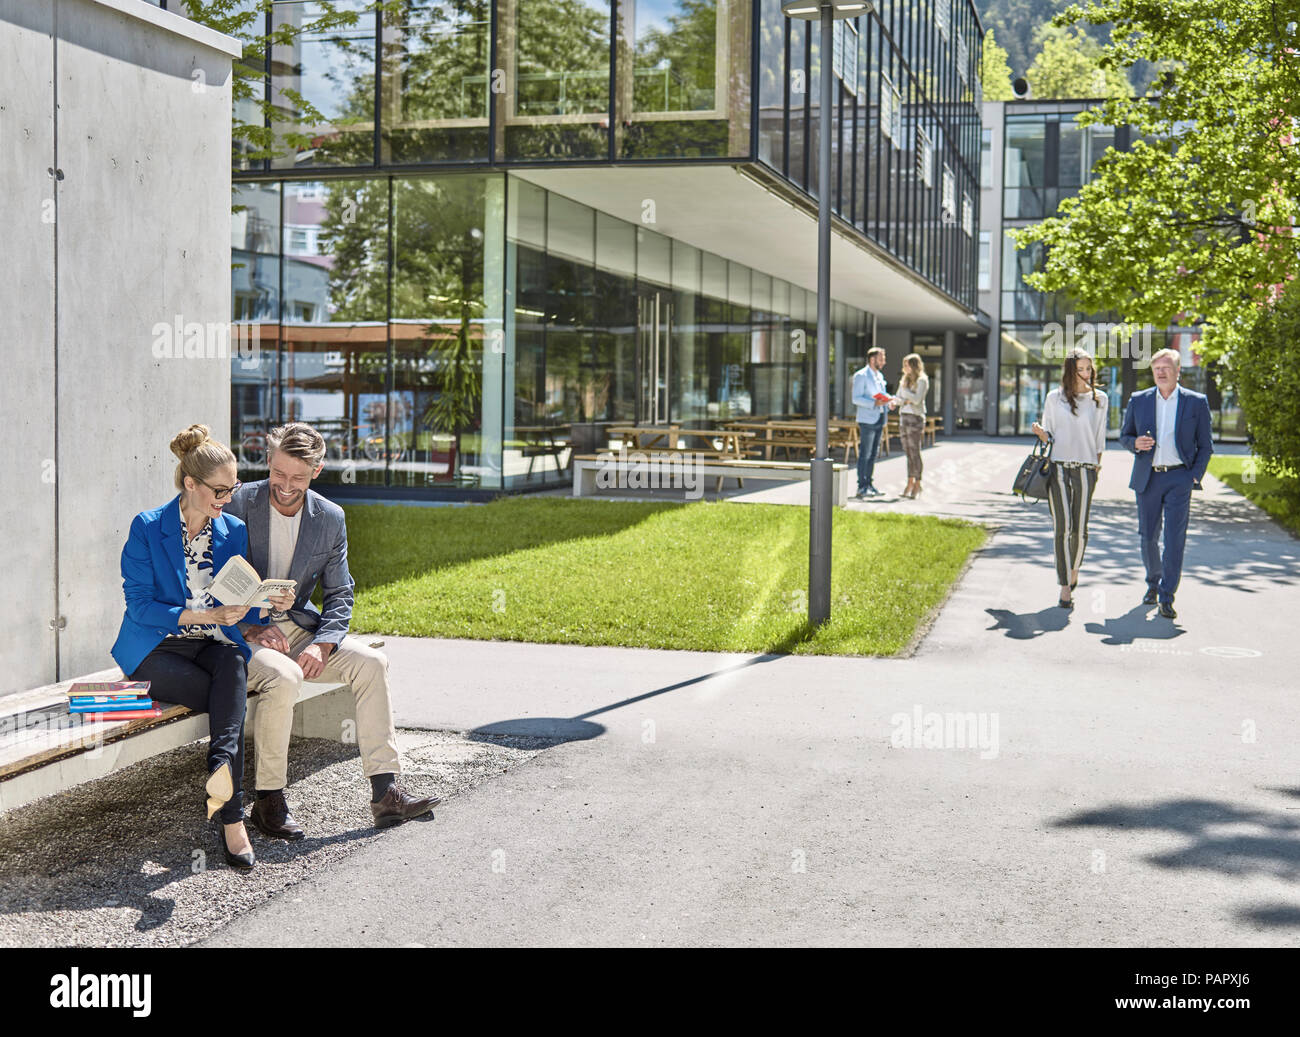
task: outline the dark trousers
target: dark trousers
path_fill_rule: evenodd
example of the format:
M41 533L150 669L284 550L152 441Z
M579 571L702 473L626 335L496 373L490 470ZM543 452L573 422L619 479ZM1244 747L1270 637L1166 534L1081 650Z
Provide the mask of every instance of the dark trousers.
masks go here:
M874 466L882 432L885 427L887 415L883 414L876 424L858 423L860 434L857 462L858 493L864 492L872 485Z
M1194 480L1191 471L1184 467L1163 472L1153 471L1145 490L1137 494L1140 545L1148 587L1157 590L1159 602L1172 603L1179 583ZM1163 553L1160 544L1163 524Z
M209 774L223 763L229 763L235 792L219 813L223 823L232 824L243 818L241 786L244 769L244 724L246 709L246 663L236 646L206 638L165 639L142 661L128 679L150 681L150 696L158 701L183 705L197 712L208 712L210 736L207 762Z

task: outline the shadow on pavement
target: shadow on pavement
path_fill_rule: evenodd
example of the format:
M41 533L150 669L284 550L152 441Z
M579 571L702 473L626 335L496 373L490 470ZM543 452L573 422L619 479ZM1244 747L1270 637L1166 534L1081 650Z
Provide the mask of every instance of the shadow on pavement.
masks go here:
M695 685L760 664L784 658L794 646L812 635L815 631L806 623L778 645L774 651L754 656L739 663L617 701L570 718L542 717L513 719L485 724L467 733L467 739L479 741L498 740L502 737L528 736L546 738L558 743L593 739L604 733L606 729L603 725L591 722L589 718L667 693Z
M1147 806L1114 805L1076 813L1050 822L1057 829L1107 828L1119 831L1143 831L1183 836L1186 840L1182 846L1148 854L1144 860L1161 869L1193 869L1240 877L1266 875L1292 882L1300 881L1300 817L1278 811L1243 809L1227 802L1199 799L1178 799ZM1293 927L1300 926L1300 906L1274 903L1237 911L1239 918L1265 925Z
M1176 624L1177 620L1169 620L1161 617L1154 606L1138 605L1120 617L1107 619L1101 623L1087 623L1084 628L1088 633L1102 636L1101 644L1115 646L1133 644L1136 639L1157 640L1172 640L1187 632Z
M985 610L996 622L989 630L1004 630L1008 638L1020 640L1028 640L1049 632L1058 632L1065 629L1069 621L1070 611L1059 607L1050 607L1034 613L1017 614L1008 610L990 608Z

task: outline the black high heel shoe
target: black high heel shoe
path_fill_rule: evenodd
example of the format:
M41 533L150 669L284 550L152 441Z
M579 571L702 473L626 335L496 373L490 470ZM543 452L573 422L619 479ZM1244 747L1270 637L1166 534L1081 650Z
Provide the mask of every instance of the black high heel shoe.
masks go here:
M218 817L214 823L216 824L218 837L226 864L233 868L246 871L252 869L255 864L255 856L250 844L250 849L245 853L236 854L230 850L226 841L224 824Z
M1058 607L1068 610L1072 610L1074 606L1073 599L1058 598Z

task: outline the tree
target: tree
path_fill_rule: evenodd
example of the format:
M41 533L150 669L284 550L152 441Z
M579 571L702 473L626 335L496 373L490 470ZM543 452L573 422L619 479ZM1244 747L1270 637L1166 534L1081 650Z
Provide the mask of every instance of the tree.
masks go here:
M1014 95L1011 85L1012 73L1007 61L1008 53L996 41L994 32L991 28L984 37L980 75L984 101L1005 101L1013 99Z
M1104 46L1075 28L1047 23L1034 35L1040 49L1025 74L1034 99L1056 99L1118 97L1129 96L1128 80L1119 69L1100 64Z
M1045 269L1028 279L1036 289L1071 292L1085 309L1116 309L1131 323L1199 325L1203 332L1199 352L1204 360L1224 359L1229 383L1248 367L1259 344L1251 333L1300 265L1300 242L1291 229L1300 220L1295 199L1300 195L1300 155L1293 127L1300 116L1300 58L1296 51L1300 3L1228 0L1211 8L1194 0L1153 5L1142 0L1104 0L1086 9L1072 6L1059 21L1113 22L1112 41L1102 59L1108 68L1127 68L1138 60L1173 63L1158 94L1148 99L1113 98L1080 117L1080 122L1130 126L1135 140L1128 152L1110 151L1094 168L1095 178L1061 206L1056 216L1015 234L1019 248L1041 242L1046 248ZM1268 420L1244 401L1248 425Z
M1300 516L1300 421L1300 281L1292 280L1275 304L1263 310L1252 330L1248 350L1243 350L1229 374L1248 422L1255 453L1262 458L1267 469L1281 477L1277 490L1291 515Z

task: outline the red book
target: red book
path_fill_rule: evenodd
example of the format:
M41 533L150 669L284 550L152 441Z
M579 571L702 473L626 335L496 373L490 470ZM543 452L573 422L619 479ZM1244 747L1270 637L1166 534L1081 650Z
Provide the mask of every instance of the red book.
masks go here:
M880 404L887 404L891 398L888 394L877 393L873 395L873 400Z
M88 712L76 714L84 717L90 721L114 721L158 717L162 715L163 711L159 706L150 709L132 710L121 710L109 712Z

